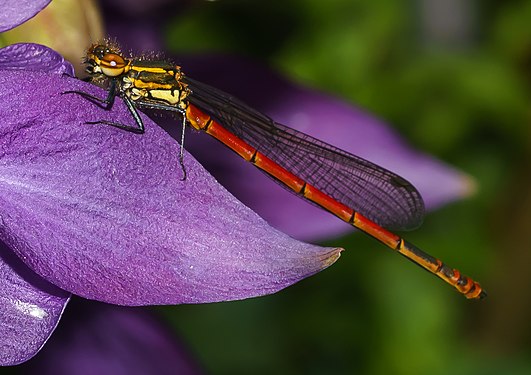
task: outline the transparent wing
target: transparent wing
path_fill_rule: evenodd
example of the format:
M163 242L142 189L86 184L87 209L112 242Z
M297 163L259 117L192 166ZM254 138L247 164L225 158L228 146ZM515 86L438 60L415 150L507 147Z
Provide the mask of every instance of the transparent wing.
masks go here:
M224 127L286 169L333 198L357 211L378 224L389 229L398 230L408 230L416 228L422 223L424 214L424 204L421 196L414 186L401 177L379 166L296 130L277 123L265 115L251 108L239 100L220 90L187 77L183 80L188 84L192 93L189 97L189 101L215 119Z

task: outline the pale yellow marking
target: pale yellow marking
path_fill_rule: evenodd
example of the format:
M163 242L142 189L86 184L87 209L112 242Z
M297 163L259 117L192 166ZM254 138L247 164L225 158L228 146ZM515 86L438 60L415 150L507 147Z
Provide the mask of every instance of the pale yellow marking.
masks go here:
M133 88L127 92L129 97L133 100L137 100L141 98L147 97L147 91L145 90L140 90L136 88Z
M176 73L172 70L168 70L163 68L155 67L140 67L135 65L133 69L136 71L141 71L139 72L145 71L153 73L166 73L172 74Z
M172 92L173 91L167 90L150 90L149 92L153 99L160 100L162 100L172 105L178 104L181 101L180 96L180 91L176 90Z

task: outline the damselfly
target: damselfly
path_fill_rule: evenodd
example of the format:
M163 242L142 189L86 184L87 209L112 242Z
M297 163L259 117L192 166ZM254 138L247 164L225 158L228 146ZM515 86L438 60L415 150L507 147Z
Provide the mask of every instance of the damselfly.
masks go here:
M179 67L167 62L125 57L117 46L110 43L92 45L88 50L85 61L86 71L96 83L108 83L108 95L104 100L82 92L74 91L111 109L117 96L123 99L132 115L134 126L103 120L96 122L139 133L144 133L144 126L136 107L176 112L182 116L184 137L184 128L187 124L214 137L298 196L326 210L381 242L442 279L470 299L482 298L487 295L478 283L384 228L400 230L413 229L421 224L424 213L424 203L417 189L403 178L379 166L298 131L277 123L226 93L187 77Z

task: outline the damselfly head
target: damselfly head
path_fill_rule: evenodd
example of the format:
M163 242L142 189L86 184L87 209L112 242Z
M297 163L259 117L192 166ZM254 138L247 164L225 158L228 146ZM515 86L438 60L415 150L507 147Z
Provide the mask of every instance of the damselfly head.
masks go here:
M84 62L86 65L86 71L89 75L94 76L103 75L109 77L116 77L128 71L130 62L123 57L118 49L115 49L108 45L104 44L93 44L88 50Z

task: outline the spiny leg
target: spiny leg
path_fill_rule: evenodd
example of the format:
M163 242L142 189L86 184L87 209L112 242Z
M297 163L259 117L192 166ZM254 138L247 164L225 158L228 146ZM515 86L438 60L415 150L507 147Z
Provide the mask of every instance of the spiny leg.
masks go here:
M184 165L184 142L185 138L186 122L186 118L184 114L182 114L182 129L180 146L179 155L179 162L181 166L183 173L182 181L185 181L187 177L186 169Z
M137 126L133 126L105 120L91 121L85 122L88 124L103 124L108 125L138 134L142 134L145 130L143 122L131 99L124 95L122 97ZM116 84L116 80L112 80L109 88L107 97L104 100L95 96L82 91L66 91L61 94L76 94L81 96L98 105L103 104L106 106L102 107L106 110L111 110L117 95Z
M112 109L114 102L116 95L117 97L116 84L116 80L112 79L110 85L107 97L103 99L82 91L76 90L71 90L62 92L61 94L76 94L81 96L96 104L105 109L108 110ZM105 106L101 106L102 103Z
M123 100L125 103L136 124L136 126L127 125L115 122L105 120L91 121L85 122L88 124L104 124L128 131L138 134L142 134L146 131L142 120L134 104L130 98L126 96L123 96Z
M184 163L184 145L186 126L186 116L184 110L180 108L176 107L167 106L155 103L144 103L139 104L143 107L150 109L157 109L174 112L178 112L182 117L182 129L180 146L179 153L179 163L181 167L183 174L182 181L185 181L187 177L186 169Z

